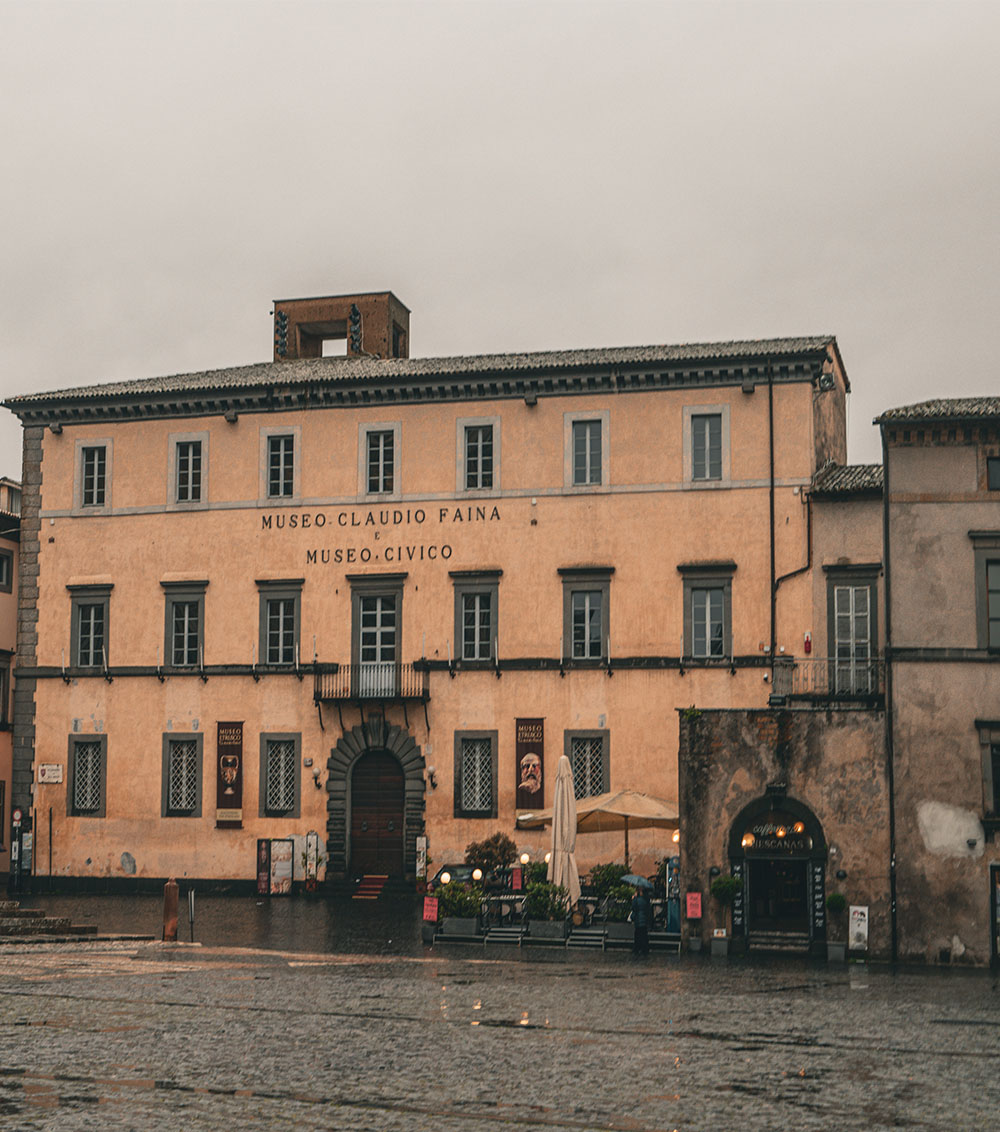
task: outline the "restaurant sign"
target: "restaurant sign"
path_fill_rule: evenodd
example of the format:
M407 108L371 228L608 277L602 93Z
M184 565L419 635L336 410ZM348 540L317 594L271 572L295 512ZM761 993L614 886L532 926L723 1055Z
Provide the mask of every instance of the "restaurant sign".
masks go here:
M790 855L809 853L813 848L813 840L808 834L804 823L791 815L778 812L773 812L754 821L745 831L741 840L742 847L747 855L764 855L771 856L775 854Z

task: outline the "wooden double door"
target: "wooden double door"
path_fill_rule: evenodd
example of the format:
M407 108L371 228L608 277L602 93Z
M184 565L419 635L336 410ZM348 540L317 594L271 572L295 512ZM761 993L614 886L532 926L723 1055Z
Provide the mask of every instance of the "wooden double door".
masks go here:
M404 815L405 785L403 771L397 760L387 751L370 751L360 756L353 769L351 785L351 871L353 875L369 874L399 876L403 875Z

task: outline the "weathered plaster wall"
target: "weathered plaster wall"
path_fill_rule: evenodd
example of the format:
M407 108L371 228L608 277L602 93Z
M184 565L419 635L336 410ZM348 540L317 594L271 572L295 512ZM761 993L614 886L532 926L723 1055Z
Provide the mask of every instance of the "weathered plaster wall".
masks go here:
M883 957L890 951L888 802L883 712L862 710L691 710L680 713L679 796L682 835L681 846L682 891L702 892L705 914L701 928L703 937L725 922L721 910L709 894L709 870L713 865L729 873L728 841L733 821L746 805L766 794L769 783L783 782L787 788L787 797L807 805L821 823L829 850L825 891L842 891L850 903L870 906L870 954ZM842 883L834 875L842 868L848 876Z

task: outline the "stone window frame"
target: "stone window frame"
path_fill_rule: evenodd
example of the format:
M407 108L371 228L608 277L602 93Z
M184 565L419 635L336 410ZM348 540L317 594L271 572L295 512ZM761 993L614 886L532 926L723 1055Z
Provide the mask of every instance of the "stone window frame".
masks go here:
M403 596L405 582L408 576L407 572L397 573L357 575L346 575L351 591L351 664L355 671L359 671L361 643L361 613L360 606L362 597L392 596L396 597L396 623L395 662L397 669L401 663Z
M572 748L574 739L602 739L601 759L604 790L603 794L611 791L610 763L610 729L582 729L576 728L564 731L564 748L563 752L572 764Z
M835 589L837 585L865 586L869 589L870 649L870 663L875 664L878 659L880 650L878 581L883 572L881 563L866 563L862 564L831 564L821 566L827 581L827 635L826 660L835 661L836 627Z
M732 612L732 581L738 565L732 560L678 564L677 569L683 581L683 663L720 663L733 660ZM694 589L721 589L723 597L723 651L721 657L695 656L693 650L694 619L692 602Z
M162 737L161 813L162 818L198 818L202 817L203 792L203 777L204 763L203 759L204 739L204 732L165 732ZM169 806L170 746L173 742L196 742L196 799L194 807L190 810L173 810Z
M991 493L1000 492L1000 454L992 455L987 454L985 457L984 480L985 490Z
M988 826L987 833L991 838L1000 827L1000 783L994 773L993 756L994 748L1000 749L1000 719L975 719L975 725L981 750L981 763L982 769L984 826Z
M289 670L298 667L301 660L300 653L301 631L301 597L305 578L293 579L257 579L259 605L258 666L267 669ZM290 600L294 600L293 655L291 660L271 663L268 658L268 602L276 600Z
M301 486L302 445L301 440L302 429L300 425L287 424L283 426L275 425L259 427L259 473L258 504L265 507L283 506L296 506L302 503ZM271 437L291 435L293 439L293 478L292 495L269 495L269 454Z
M731 448L730 407L728 403L684 405L682 415L683 421L682 425L683 485L684 489L703 490L712 490L731 487ZM694 468L693 417L716 416L721 417L721 477L716 479L694 479Z
M210 432L206 430L180 433L171 433L168 437L168 480L167 511L180 511L206 509L208 505L209 493L209 444ZM178 500L178 446L186 443L200 443L201 447L200 491L198 500Z
M563 413L564 483L564 491L576 494L582 494L606 491L610 484L610 409L595 409L590 411L568 411ZM575 424L600 422L601 450L601 473L600 482L580 484L574 483L574 442Z
M993 655L1000 653L1000 639L995 639L991 644L989 633L987 570L990 563L1000 563L1000 530L969 530L968 535L973 545L975 577L974 586L975 613L977 637L977 647Z
M610 583L615 570L615 566L581 566L559 568L558 573L562 579L563 599L563 628L560 660L563 664L584 667L597 667L607 662L610 649ZM573 637L572 600L574 592L599 591L601 595L601 623L600 655L596 657L573 657Z
M0 730L7 730L12 723L11 696L12 689L11 672L13 653L8 650L0 649ZM0 844L2 844L3 827L0 823Z
M75 733L68 736L66 817L105 818L107 807L107 735L103 733ZM92 810L78 810L75 805L76 749L77 744L97 742L100 746L100 805Z
M5 548L0 547L0 592L5 593L12 593L14 588L14 552Z
M453 581L454 593L454 624L455 658L464 668L485 668L494 665L497 659L498 615L498 596L499 584L502 573L501 569L453 571L448 574ZM467 658L464 654L464 596L488 593L491 597L491 618L489 642L489 656L485 658Z
M454 732L454 778L453 817L458 818L473 819L498 818L498 730L462 730ZM462 748L464 740L490 740L491 776L491 805L490 809L474 810L465 809L462 805Z
M76 438L74 454L74 474L72 514L76 516L110 514L112 509L113 471L113 437L108 437ZM102 448L105 450L105 489L103 502L98 504L83 504L84 470L84 449Z
M301 817L302 795L302 732L261 732L259 738L259 781L258 816L262 818L276 818L297 819ZM272 810L267 808L267 775L268 743L273 742L294 742L294 804L289 810Z
M378 422L358 422L358 501L371 500L397 501L402 498L401 479L401 443L402 421L397 420ZM393 437L393 489L385 492L373 492L368 490L368 438L371 433L391 433Z
M483 417L461 417L456 419L456 493L466 497L488 497L501 492L501 416L485 416ZM472 488L467 486L466 473L467 429L487 427L493 427L492 486L484 488Z
M180 672L189 671L196 671L204 666L205 626L205 594L209 580L192 580L190 581L161 581L160 585L164 591L164 633L163 666ZM183 602L198 602L198 661L194 664L175 664L173 654L173 605Z
M70 667L92 671L100 671L110 663L110 596L114 587L113 583L82 583L67 585L71 601ZM104 641L102 658L100 664L83 664L79 663L80 613L81 607L86 605L103 605L103 631Z

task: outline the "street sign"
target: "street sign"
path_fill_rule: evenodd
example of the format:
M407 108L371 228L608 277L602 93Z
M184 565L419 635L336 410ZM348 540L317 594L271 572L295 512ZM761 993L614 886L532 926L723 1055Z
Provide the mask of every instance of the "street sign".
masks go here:
M21 825L23 816L22 810L19 808L15 808L12 812L12 824L16 827Z

